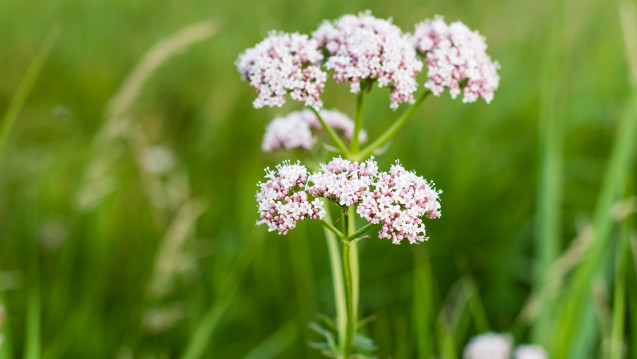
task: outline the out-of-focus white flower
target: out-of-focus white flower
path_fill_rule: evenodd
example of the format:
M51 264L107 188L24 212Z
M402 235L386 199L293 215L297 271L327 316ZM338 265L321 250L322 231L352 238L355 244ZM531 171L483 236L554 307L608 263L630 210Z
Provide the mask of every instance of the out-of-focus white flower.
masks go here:
M510 357L513 344L513 340L509 335L494 333L487 333L473 337L464 350L464 359L509 359Z
M241 54L237 62L237 67L244 81L249 81L251 86L255 88L258 95L253 104L255 108L281 106L285 103L285 95L289 93L293 100L301 101L307 106L318 108L322 107L322 102L319 96L322 93L327 76L325 72L321 70L320 65L323 56L319 50L316 40L310 38L306 35L271 32L268 37L254 47L247 50Z
M177 162L173 150L169 147L161 145L157 145L155 146L150 146L144 149L141 159L143 168L148 172L154 174L167 174L174 168Z
M53 250L59 248L64 242L68 237L68 231L64 225L62 221L53 219L43 222L38 231L39 240L42 246L49 250Z
M488 104L493 98L493 94L499 84L499 78L497 71L500 67L498 63L493 61L486 53L487 46L484 38L476 31L471 30L461 22L457 22L447 25L441 16L437 16L432 20L427 20L416 25L414 33L411 38L412 43L418 52L424 55L428 68L426 86L434 95L438 96L447 88L453 98L463 92L463 102L473 102L482 97Z
M517 347L514 355L514 359L548 359L548 356L545 350L541 347L537 345L521 345Z
M284 149L288 150L298 148L309 150L314 146L316 139L312 134L309 123L305 119L301 112L293 112L284 117L276 117L267 127L263 138L262 147L262 151L269 152L279 149Z
M421 71L423 64L417 57L414 49L411 45L407 36L389 20L376 18L368 11L357 15L345 15L332 22L326 21L313 33L313 37L317 40L322 49L329 54L326 61L326 67L334 71L334 79L338 82L351 82L351 92L356 93L361 92L361 82L365 80L375 80L380 87L390 87L391 91L390 96L391 108L396 109L400 103L414 101L413 93L418 87L415 77Z
M260 190L256 196L261 220L257 221L257 225L266 224L269 231L277 231L281 234L286 234L291 229L295 228L297 222L306 219L319 219L324 217L326 213L321 200L316 199L310 203L305 187L307 180L307 169L298 162L294 164L285 162L276 167L276 171L266 170L266 177L268 181L259 184Z
M383 225L379 233L379 238L391 239L393 244L399 244L404 238L412 244L426 240L425 227L421 218L425 216L431 219L437 218L441 215L440 210L439 196L441 192L434 189L433 183L429 183L423 178L405 170L398 161L391 168L389 173L380 173L373 189L365 193L360 204L357 209L358 214L371 223Z
M319 132L323 130L323 127L314 113L310 110L303 110L290 113L284 117L277 117L267 127L263 138L262 147L263 151L270 152L279 149L285 149L287 150L297 148L308 150L314 146L316 139L313 132ZM351 140L353 135L354 127L354 122L344 114L334 110L321 110L319 113L325 122L335 130L344 134L347 139ZM359 134L359 141L363 144L367 139L366 131L362 130Z

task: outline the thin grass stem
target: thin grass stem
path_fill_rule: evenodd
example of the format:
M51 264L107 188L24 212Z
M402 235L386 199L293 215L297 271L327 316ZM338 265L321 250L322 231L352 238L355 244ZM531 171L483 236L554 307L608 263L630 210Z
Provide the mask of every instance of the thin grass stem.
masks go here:
M9 106L0 123L0 155L19 114L41 71L48 56L59 36L61 32L60 28L56 28L48 34L28 68L20 83L16 92L12 97L10 101Z

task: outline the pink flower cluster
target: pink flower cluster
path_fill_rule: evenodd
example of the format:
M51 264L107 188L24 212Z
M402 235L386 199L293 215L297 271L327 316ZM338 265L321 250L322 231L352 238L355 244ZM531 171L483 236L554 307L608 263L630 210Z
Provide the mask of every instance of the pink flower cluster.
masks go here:
M319 172L314 173L309 176L309 182L313 184L308 186L308 190L311 195L317 197L323 197L335 202L342 206L348 207L359 203L363 197L369 190L370 185L372 185L378 172L378 168L376 162L371 159L363 163L353 162L338 157L326 164L322 164Z
M414 101L413 93L417 90L418 86L415 77L422 69L423 64L418 60L415 50L411 45L407 36L389 20L374 18L369 11L356 15L345 15L333 22L325 21L312 35L329 55L326 62L326 67L334 71L334 77L337 82L351 82L351 92L358 93L361 89L361 81L368 80L376 80L380 87L390 87L392 91L390 95L391 108L396 109L400 103Z
M285 103L285 95L289 93L293 99L303 102L307 106L318 108L322 107L322 102L319 96L323 90L327 75L320 67L323 56L318 48L316 40L310 38L306 35L295 33L291 34L271 32L268 37L254 47L247 50L241 54L237 62L238 69L244 81L249 81L251 86L256 89L258 95L253 104L255 108L281 106Z
M257 221L257 225L267 224L269 231L277 231L281 234L285 234L291 229L295 228L297 222L306 219L320 219L324 217L326 212L320 199L316 199L310 202L305 188L307 181L307 169L299 163L293 164L286 162L276 167L276 171L266 170L266 176L268 180L264 183L259 183L260 189L256 196L261 220Z
M260 184L261 190L257 195L257 200L261 217L257 224L267 224L270 231L278 230L280 234L286 234L288 230L295 227L297 220L322 218L326 213L319 198L325 198L343 207L358 206L357 213L371 224L382 224L378 237L390 239L395 244L399 244L404 238L411 244L428 240L425 236L425 227L421 218L425 216L431 219L438 218L440 214L439 191L435 190L431 184L414 173L406 171L398 162L392 166L389 172L378 172L378 167L373 158L361 163L343 159L339 157L326 164L321 164L320 170L309 175L303 165L285 163L277 167L277 173L267 171L268 182ZM308 194L315 198L311 203Z
M313 133L322 131L323 127L314 113L309 110L303 110L290 113L284 117L277 117L269 124L264 135L262 146L263 151L270 152L282 148L287 150L298 148L308 150L312 148L316 142L316 138ZM351 140L353 135L354 127L354 122L344 114L334 110L321 110L319 113L325 122L333 129L344 134L346 138ZM365 131L361 130L359 134L359 141L362 143L368 139Z
M378 237L391 239L394 244L399 244L404 238L412 244L429 239L425 235L425 227L421 218L426 215L430 220L440 217L440 203L438 202L440 191L435 190L426 180L412 172L406 171L397 160L388 173L380 173L372 191L366 192L356 212L369 222L376 224L383 224Z
M463 92L463 102L473 102L482 97L489 104L499 84L498 65L486 53L487 46L483 37L460 22L448 24L439 16L416 25L414 34L405 34L389 20L376 18L369 11L354 15L345 15L333 21L324 21L310 37L296 33L290 34L272 32L265 40L240 55L237 66L244 80L248 80L257 91L258 95L254 102L255 108L281 106L285 101L285 95L290 94L292 98L317 109L323 106L320 97L328 75L321 67L334 71L334 79L338 82L349 82L351 92L357 93L363 90L360 86L370 86L375 81L379 87L390 87L390 108L395 109L403 102L414 103L414 93L418 88L416 77L423 67L423 63L416 54L422 54L428 67L426 86L436 97L448 88L453 99Z
M493 94L499 84L499 77L497 73L499 66L498 62L493 62L486 52L487 46L484 38L476 31L472 31L465 25L460 22L455 22L449 25L445 23L442 17L438 16L431 20L427 20L417 25L411 40L417 51L423 54L428 67L427 80L425 85L434 95L439 96L447 87L453 99L463 91L463 102L473 102L482 97L488 104L493 98Z

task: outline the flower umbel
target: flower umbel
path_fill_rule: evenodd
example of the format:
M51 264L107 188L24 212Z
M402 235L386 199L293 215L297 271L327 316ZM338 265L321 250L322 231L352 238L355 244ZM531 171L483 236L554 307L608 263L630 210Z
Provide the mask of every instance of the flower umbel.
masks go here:
M285 95L289 93L292 98L302 102L307 106L318 108L322 107L322 102L319 96L322 93L327 76L325 72L321 70L320 65L323 56L318 49L316 40L310 39L307 35L295 33L291 34L271 32L268 37L254 47L247 50L241 54L237 62L237 68L242 75L242 79L250 82L250 85L256 89L258 95L253 104L255 108L281 106L285 103Z
M299 163L293 164L285 162L276 167L276 171L266 170L266 177L268 181L259 184L261 189L256 196L261 220L257 221L257 225L267 224L269 231L277 231L281 234L286 234L291 229L295 228L297 222L306 219L319 219L324 217L326 213L321 200L316 199L310 203L307 193L304 189L307 181L307 169Z
M328 55L326 62L326 67L334 71L334 79L338 82L351 82L351 92L356 93L361 92L361 82L365 80L377 80L379 87L391 87L390 101L393 109L397 108L400 103L414 101L413 93L417 90L418 86L415 77L421 71L423 64L418 59L415 52L408 39L397 26L393 25L390 20L374 18L369 11L358 15L345 15L333 22L325 21L313 34L319 45Z
M399 244L404 238L412 244L429 239L425 235L425 227L421 218L425 216L431 219L437 218L441 215L438 197L441 192L434 189L433 184L429 184L426 180L412 172L406 171L397 160L388 173L379 173L377 181L374 185L375 189L365 193L360 204L357 209L358 214L371 223L383 225L379 233L379 238L391 239L394 244Z
M463 102L473 102L482 97L488 104L493 98L493 93L499 85L499 77L497 73L499 66L498 62L493 62L486 52L487 46L484 38L476 31L471 31L467 26L460 22L455 22L449 25L445 23L442 17L438 16L432 20L428 20L416 25L412 39L412 43L418 52L424 55L428 68L426 86L434 95L439 96L447 87L453 99L463 92Z
M373 158L361 163L337 157L326 164L321 164L320 170L309 175L303 165L285 162L277 167L277 173L268 170L268 182L260 184L262 190L257 196L261 218L256 224L268 224L270 231L278 230L281 235L295 227L296 222L307 218L314 219L322 218L326 213L319 198L325 198L343 207L358 206L357 213L368 222L382 225L377 237L390 239L395 244L400 244L404 238L412 244L427 240L422 216L432 219L440 217L439 191L434 188L433 184L412 172L406 171L398 161L391 168L389 172L378 172L378 166ZM309 202L308 195L315 197L315 201Z

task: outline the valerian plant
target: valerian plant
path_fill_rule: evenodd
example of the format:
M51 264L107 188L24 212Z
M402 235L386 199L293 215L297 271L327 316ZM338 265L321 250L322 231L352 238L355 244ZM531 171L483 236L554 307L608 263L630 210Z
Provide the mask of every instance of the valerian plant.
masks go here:
M311 34L272 32L262 41L239 56L237 67L242 76L258 92L253 107L281 107L288 97L302 103L307 109L276 118L267 128L261 148L267 152L292 149L309 150L315 147L322 133L326 133L332 143L322 147L340 154L311 171L299 162L284 161L273 170L266 169L266 181L259 184L257 195L259 223L284 236L302 220L317 220L327 228L326 235L332 265L337 313L335 322L326 318L324 326L312 325L327 341L315 344L327 357L341 358L364 357L374 350L373 341L357 333L358 325L358 286L359 280L357 243L362 239L372 237L365 234L373 227L378 238L386 238L396 245L406 241L413 244L427 240L423 218L434 219L441 216L440 193L432 182L403 167L398 160L387 171L381 171L373 157L385 143L393 137L429 95L439 96L448 89L452 98L462 95L463 102L473 102L481 98L490 103L499 84L498 65L486 53L485 38L458 21L447 25L441 16L416 24L413 33L405 33L390 20L375 18L369 11L355 15L345 15L333 21L325 21ZM365 94L375 87L388 87L390 108L395 110L403 104L411 105L381 135L361 149L361 144L368 142L368 135L363 129L363 111ZM324 109L321 97L330 74L339 83L349 83L351 93L355 94L356 109L353 120L338 111ZM426 66L426 79L422 87L417 77ZM357 229L356 215L368 223ZM341 213L329 214L329 203Z

